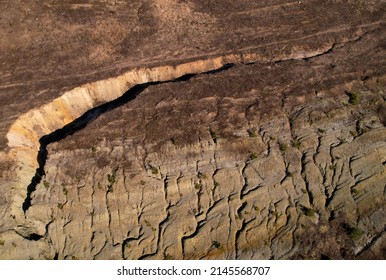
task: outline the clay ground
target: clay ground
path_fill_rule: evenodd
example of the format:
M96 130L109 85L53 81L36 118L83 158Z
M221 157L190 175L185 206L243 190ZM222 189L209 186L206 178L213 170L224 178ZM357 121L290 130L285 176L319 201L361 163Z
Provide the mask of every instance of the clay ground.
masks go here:
M190 79L149 86L133 100L102 115L86 127L58 142L49 145L44 177L32 195L32 204L26 215L27 219L37 220L46 225L46 231L36 240L29 240L7 226L0 227L0 258L119 259L271 259L305 258L316 259L385 258L386 114L385 97L386 52L385 1L218 1L138 0L131 1L46 1L39 3L20 1L1 3L0 22L0 139L2 180L9 178L12 163L5 164L5 154L9 150L5 136L11 125L21 114L49 102L67 90L86 83L116 76L134 68L149 65L169 65L232 53L255 52L263 59L251 64L237 64L227 70L194 76ZM310 53L305 59L286 59L295 52ZM6 198L7 188L2 188L0 194Z

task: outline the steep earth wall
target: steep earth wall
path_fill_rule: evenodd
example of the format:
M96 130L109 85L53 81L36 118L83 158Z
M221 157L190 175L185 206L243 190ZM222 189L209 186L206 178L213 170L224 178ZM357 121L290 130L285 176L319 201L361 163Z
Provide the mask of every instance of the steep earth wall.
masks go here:
M19 2L6 5L17 13L25 13L17 23L3 12L0 23L3 27L0 43L7 55L0 54L2 60L0 93L2 124L0 128L0 259L177 259L214 258L261 259L275 258L385 258L386 134L384 20L382 16L382 1L357 2L353 1L269 1L262 6L254 1L237 2L228 0L226 6L196 1L148 1L116 4L105 1L82 5L59 4L60 8L53 8L52 3L34 4L19 11ZM38 17L32 21L30 11L50 10L41 17L48 23L44 29ZM82 37L80 30L91 33L92 37ZM106 17L105 4L111 10ZM11 37L12 32L25 35Z

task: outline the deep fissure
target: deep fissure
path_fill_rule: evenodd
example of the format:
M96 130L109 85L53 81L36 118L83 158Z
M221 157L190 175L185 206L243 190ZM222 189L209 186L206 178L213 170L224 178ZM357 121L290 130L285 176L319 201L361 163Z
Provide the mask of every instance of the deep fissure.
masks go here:
M150 82L135 85L115 100L105 103L87 111L81 116L65 126L51 133L40 138L39 142L40 146L37 158L39 167L36 169L35 174L31 180L31 182L27 187L27 194L22 206L22 209L24 213L31 207L32 194L36 189L37 186L45 175L44 167L47 159L47 147L50 143L57 142L87 126L87 124L94 120L104 113L110 111L123 105L136 98L136 96L150 86L161 84L186 81L196 76L207 74L213 74L227 70L235 66L235 63L228 63L217 69L196 73L185 74L178 78L171 80L164 81ZM329 49L318 54L305 57L301 59L307 61L312 58L321 56L333 52L337 44L333 44ZM282 59L272 62L275 63L280 63L289 60L297 60L294 58L287 59ZM248 63L241 63L244 64L255 64L259 62L250 62Z
M218 69L194 74L187 74L173 80L153 82L138 84L129 89L122 95L116 99L98 106L89 110L75 120L61 128L40 138L39 142L40 146L37 157L38 165L30 184L27 187L27 192L26 197L22 205L22 209L25 214L32 205L32 195L37 186L45 175L45 171L44 169L48 155L47 146L52 143L60 141L69 136L84 128L96 119L101 115L117 108L133 100L142 92L150 86L168 83L180 82L187 81L195 76L207 74L213 74L230 69L236 65L233 63L228 63Z

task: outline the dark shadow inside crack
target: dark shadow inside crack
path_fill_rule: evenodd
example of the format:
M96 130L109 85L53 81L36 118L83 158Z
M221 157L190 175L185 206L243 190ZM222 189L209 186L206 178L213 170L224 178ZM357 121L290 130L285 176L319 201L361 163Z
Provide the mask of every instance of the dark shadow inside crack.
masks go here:
M218 69L195 74L186 74L176 79L167 81L151 82L136 85L128 90L123 95L112 101L108 102L89 110L81 116L63 127L51 133L40 138L39 142L40 146L37 157L39 167L36 169L35 174L31 180L31 182L27 187L27 194L22 206L23 211L25 214L32 204L32 195L37 186L45 175L45 171L44 168L48 157L47 146L52 143L62 140L68 136L73 134L82 129L99 117L101 115L125 104L133 100L142 92L150 86L167 83L187 81L196 76L206 74L214 74L231 68L236 64L226 64Z
M100 115L112 110L136 98L137 95L153 84L158 84L156 83L146 83L137 85L130 89L120 97L110 102L103 104L88 111L81 116L65 126L49 134L44 136L39 140L40 144L40 148L38 154L37 159L39 166L36 170L35 174L27 188L27 195L22 207L23 211L26 212L31 205L31 194L35 191L37 186L45 175L44 167L46 163L48 154L47 147L50 143L57 142L78 131L86 127L90 123L99 117Z

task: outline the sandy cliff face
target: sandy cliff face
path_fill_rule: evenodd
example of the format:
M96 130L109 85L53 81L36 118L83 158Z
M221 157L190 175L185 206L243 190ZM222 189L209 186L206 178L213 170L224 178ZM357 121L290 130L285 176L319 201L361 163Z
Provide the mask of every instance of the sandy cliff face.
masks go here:
M117 77L84 85L67 92L50 102L38 108L29 111L18 118L11 127L7 134L9 152L8 157L17 163L16 171L17 183L13 186L16 190L15 199L11 202L12 212L18 222L22 222L24 216L20 211L23 202L27 196L26 187L34 176L35 170L39 168L38 153L42 145L40 139L64 127L99 105L110 102L120 97L136 85L173 81L186 75L194 75L218 70L230 64L239 63L247 64L256 62L259 58L257 54L251 53L244 54L234 54L194 61L173 66L165 66L135 69ZM287 56L271 57L273 61L308 58L328 52L333 46L329 46L318 50L308 52L298 51ZM259 59L264 62L264 57Z
M290 61L273 64L244 65L214 74L206 74L170 84L160 84L148 88L133 101L107 113L80 132L49 146L45 175L33 194L31 207L26 211L27 230L19 229L20 233L40 240L20 242L32 243L40 249L32 250L31 257L97 259L180 258L290 258L299 257L314 258L329 257L333 258L374 257L382 255L385 220L385 189L386 179L384 163L386 159L383 79L378 78L370 81L352 81L336 84L329 78L320 77L311 83L302 81L321 64L317 58L315 62L302 62ZM260 75L278 78L276 82L254 79ZM12 254L12 244L7 242L4 253ZM285 81L292 86L283 89L281 85ZM286 72L289 67L294 73Z
M362 16L349 23L328 13L329 24L313 20L312 3L286 2L262 7L234 4L222 19L213 7L188 1L180 5L173 1L158 1L154 6L148 1L133 1L139 16L132 31L146 35L144 19L157 22L155 47L163 40L174 44L155 56L148 44L128 56L136 66L113 60L113 44L97 45L89 59L94 66L112 59L116 65L103 68L107 74L72 89L62 85L63 90L50 96L35 78L30 79L37 91L19 103L23 104L35 94L46 98L36 98L18 113L5 106L12 103L7 97L2 114L4 125L0 129L7 146L1 153L0 204L0 258L121 259L158 259L235 258L239 259L296 258L383 258L385 254L386 119L385 90L384 21L378 17L379 3L346 6L346 10ZM0 88L0 96L9 96L20 87L17 80L24 76L24 65L15 64L16 78L7 80ZM178 48L182 37L194 43L196 34L202 34L199 49L194 53L189 47L173 53L172 48ZM102 16L97 26L108 26L119 33L125 30L122 21L106 19ZM226 26L232 36L221 37L220 26ZM76 69L77 61L70 58L66 69ZM324 3L320 9L332 12L339 4L333 9ZM310 29L298 30L300 21ZM192 26L192 32L186 36L187 26ZM181 14L171 13L175 6ZM11 77L5 71L1 77ZM5 69L14 63L10 60Z

